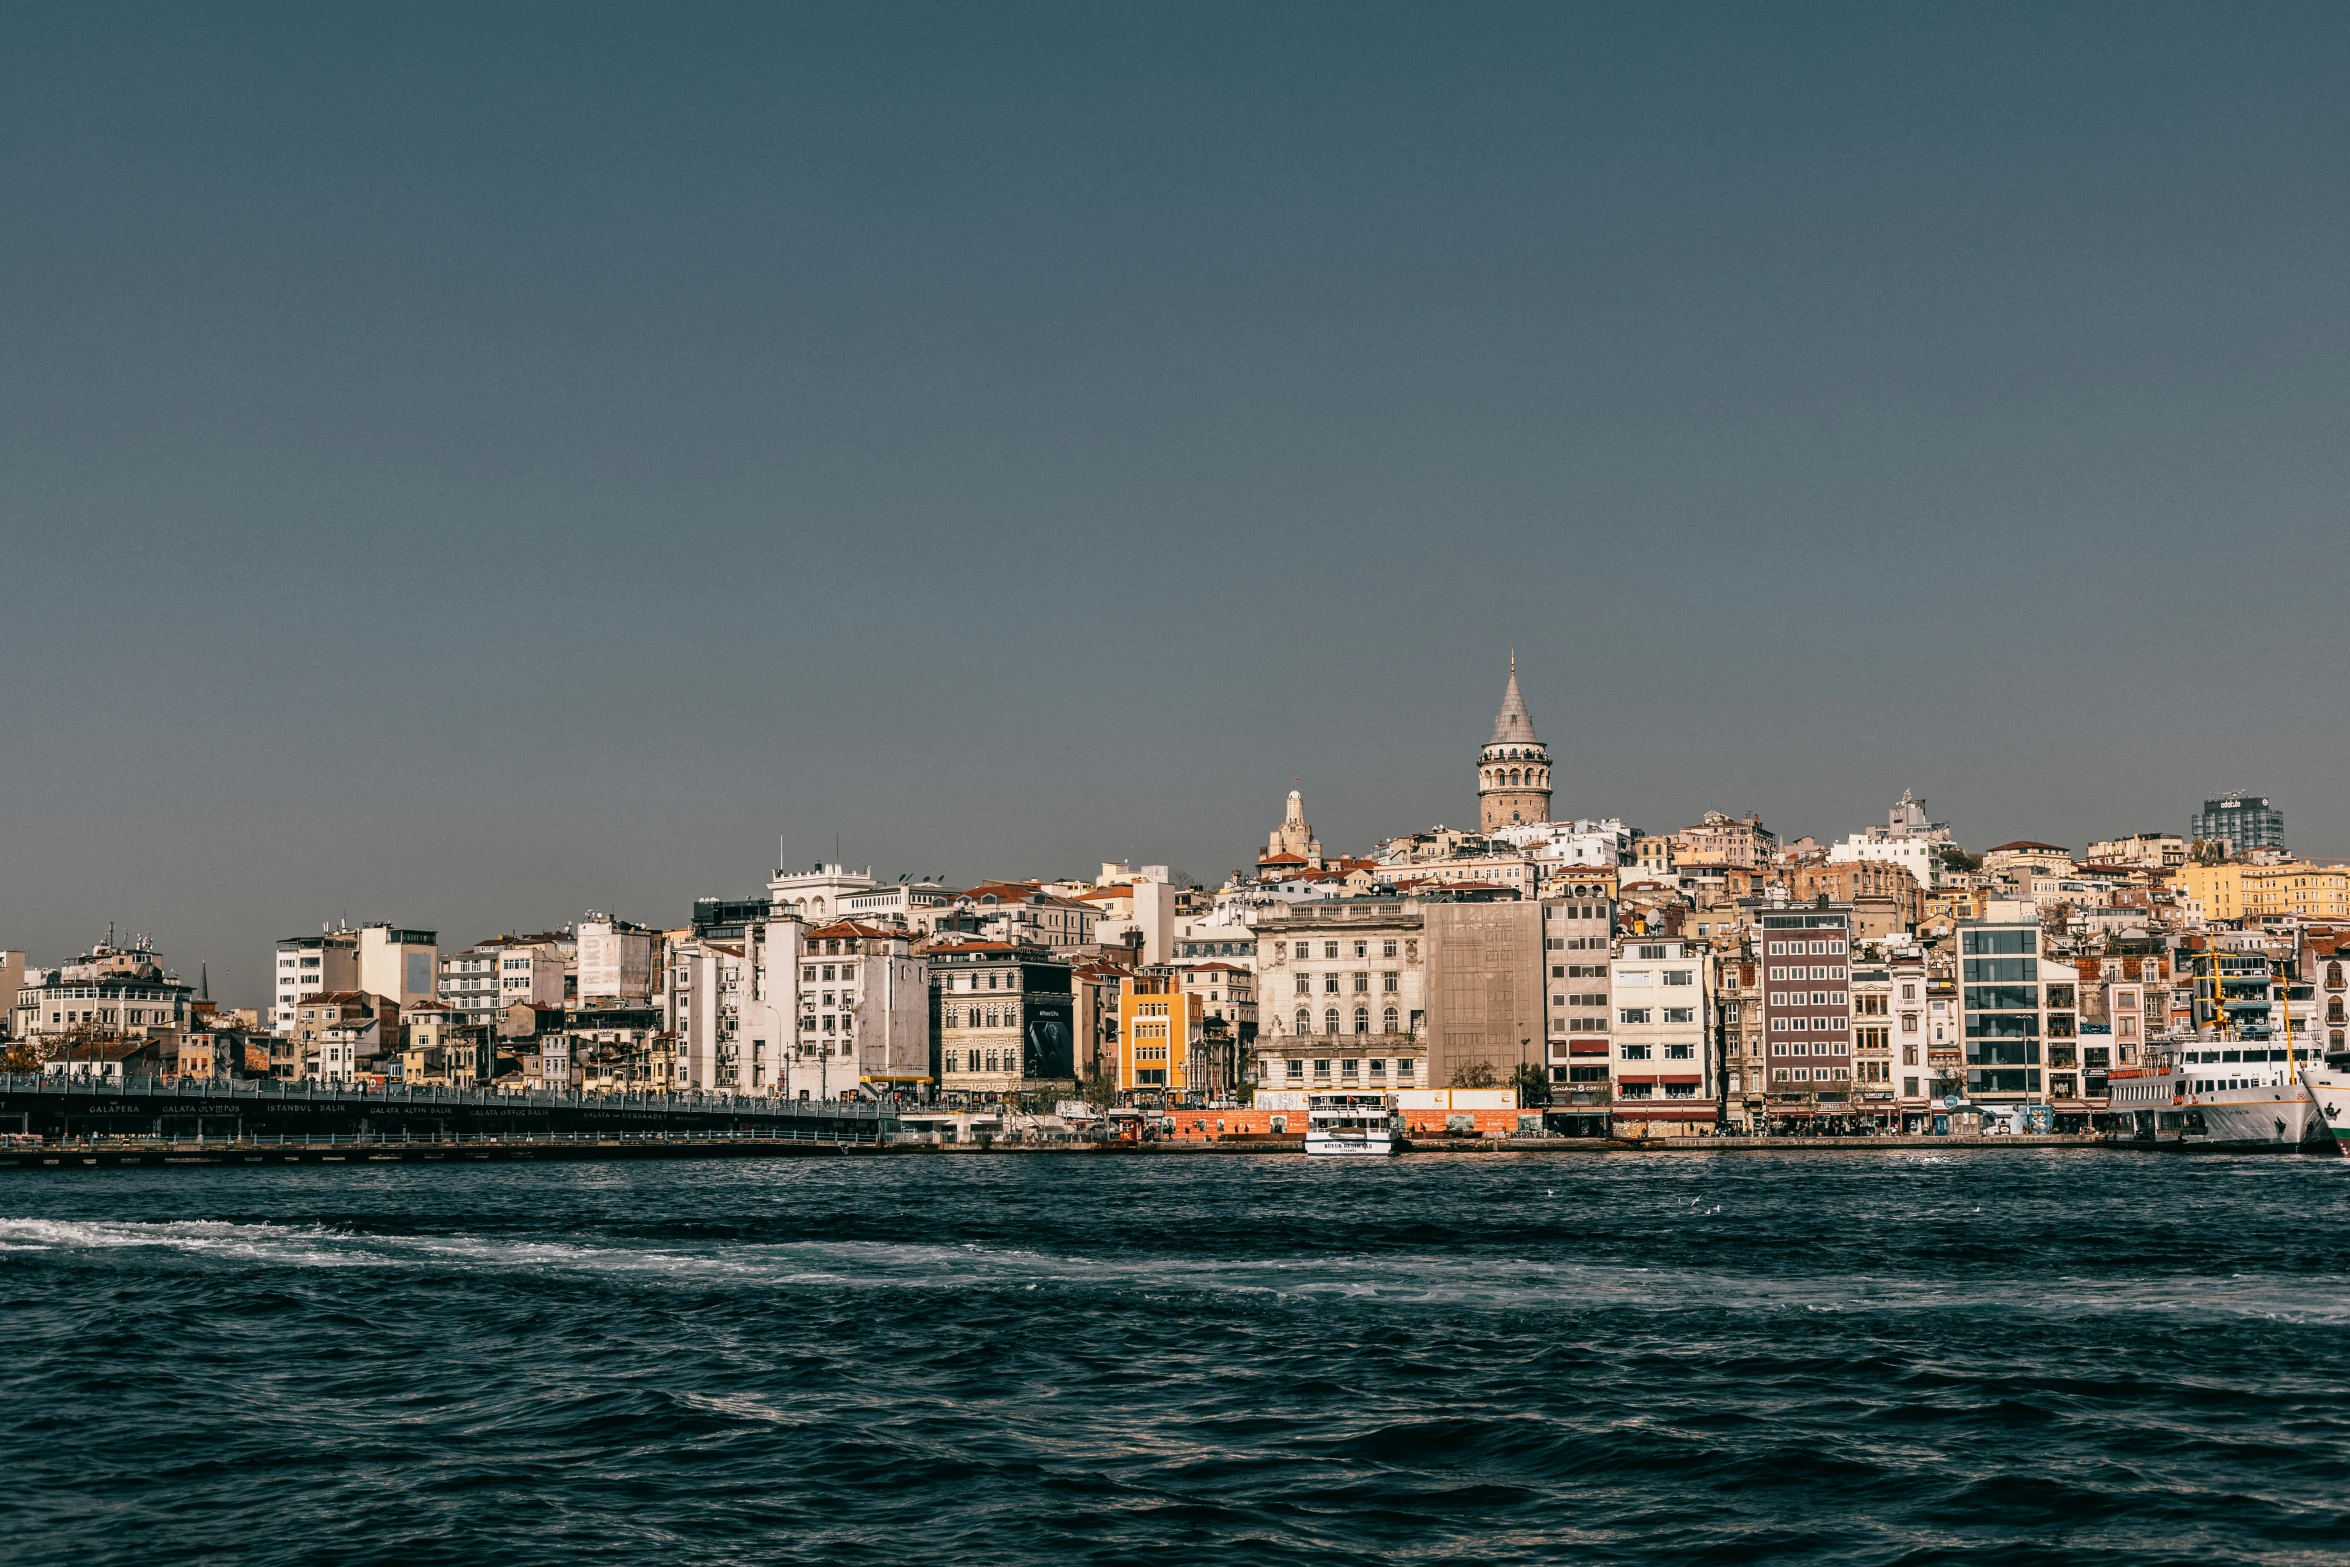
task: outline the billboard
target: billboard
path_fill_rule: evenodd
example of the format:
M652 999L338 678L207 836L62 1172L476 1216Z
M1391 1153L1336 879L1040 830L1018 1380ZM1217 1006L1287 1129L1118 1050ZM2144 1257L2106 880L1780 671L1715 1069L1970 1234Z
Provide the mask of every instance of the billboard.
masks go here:
M1023 1075L1029 1078L1068 1079L1075 1078L1072 1003L1068 996L1045 995L1029 997L1024 1017Z

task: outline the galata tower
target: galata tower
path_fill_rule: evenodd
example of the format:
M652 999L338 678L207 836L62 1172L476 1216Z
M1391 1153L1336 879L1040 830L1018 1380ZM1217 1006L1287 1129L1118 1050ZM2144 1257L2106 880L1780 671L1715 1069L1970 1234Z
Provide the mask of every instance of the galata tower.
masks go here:
M1546 747L1538 740L1518 686L1513 649L1508 686L1490 738L1481 751L1479 769L1480 825L1485 832L1514 824L1551 820L1550 761Z

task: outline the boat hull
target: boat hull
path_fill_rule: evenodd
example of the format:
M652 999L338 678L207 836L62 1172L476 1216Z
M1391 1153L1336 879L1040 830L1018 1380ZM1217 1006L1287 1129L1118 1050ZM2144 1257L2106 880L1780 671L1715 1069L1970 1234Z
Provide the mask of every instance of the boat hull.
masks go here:
M1305 1147L1307 1155L1318 1157L1387 1157L1400 1152L1399 1140L1392 1136L1348 1137L1309 1131Z
M2350 1152L2350 1073L2327 1068L2312 1067L2305 1071L2304 1080L2313 1098L2318 1122L2328 1140L2346 1152Z
M2309 1089L2296 1084L2271 1088L2247 1089L2195 1096L2188 1101L2189 1109L2201 1113L2203 1132L2188 1132L2182 1140L2184 1146L2219 1151L2289 1151L2325 1140L2320 1108Z

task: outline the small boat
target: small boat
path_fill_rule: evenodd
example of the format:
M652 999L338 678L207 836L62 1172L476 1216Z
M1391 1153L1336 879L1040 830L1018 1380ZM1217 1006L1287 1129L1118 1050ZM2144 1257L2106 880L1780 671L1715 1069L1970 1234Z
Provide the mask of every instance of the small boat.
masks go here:
M1338 1157L1387 1156L1399 1153L1402 1141L1401 1115L1391 1106L1388 1095L1377 1093L1329 1093L1310 1095L1308 1102L1308 1125L1305 1150L1309 1155Z

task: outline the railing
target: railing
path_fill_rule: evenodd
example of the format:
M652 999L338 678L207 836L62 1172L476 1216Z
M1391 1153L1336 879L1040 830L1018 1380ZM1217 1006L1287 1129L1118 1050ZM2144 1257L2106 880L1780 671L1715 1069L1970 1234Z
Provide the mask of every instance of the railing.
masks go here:
M860 1100L801 1101L695 1091L672 1093L590 1093L582 1091L490 1091L407 1085L382 1087L317 1083L310 1080L214 1079L135 1075L119 1079L61 1074L0 1073L0 1092L54 1095L195 1098L220 1101L433 1104L487 1108L567 1108L664 1113L687 1111L782 1119L809 1118L895 1120L896 1107Z
M756 1130L727 1129L681 1132L555 1131L523 1133L438 1133L421 1136L375 1132L326 1134L257 1134L238 1137L185 1134L89 1134L34 1143L0 1144L0 1154L66 1150L190 1152L261 1149L282 1150L350 1148L531 1147L561 1144L577 1146L642 1145L762 1144L780 1141L837 1142L845 1140L814 1127L798 1126ZM876 1132L873 1141L893 1140L892 1134Z

